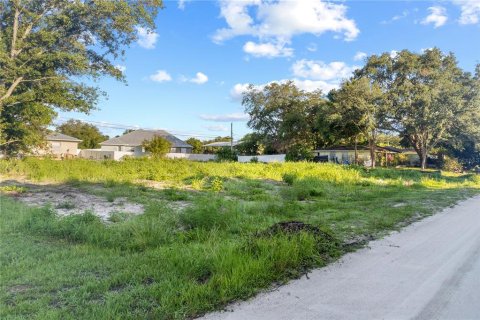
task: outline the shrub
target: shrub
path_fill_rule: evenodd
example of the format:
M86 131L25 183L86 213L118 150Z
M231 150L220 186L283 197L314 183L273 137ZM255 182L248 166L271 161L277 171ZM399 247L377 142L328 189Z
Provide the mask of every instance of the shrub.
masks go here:
M223 190L223 182L221 178L217 177L216 177L212 180L211 185L211 190L215 192L219 192Z
M221 162L226 161L238 161L238 157L235 151L228 147L223 147L219 149L216 154L217 160Z
M282 176L282 180L289 185L292 185L297 178L296 174L292 173L284 173Z
M145 151L149 152L153 158L161 158L163 157L170 151L171 147L171 142L162 137L156 136L152 139L148 141L146 140L145 140L142 145L145 149Z
M258 163L259 161L258 157L252 157L250 160L251 163Z
M310 149L306 147L303 145L295 145L291 147L290 147L287 153L286 154L285 160L288 161L310 161L313 159L313 155Z
M442 165L442 169L446 171L455 172L461 172L463 169L462 165L454 158L446 157L445 158Z

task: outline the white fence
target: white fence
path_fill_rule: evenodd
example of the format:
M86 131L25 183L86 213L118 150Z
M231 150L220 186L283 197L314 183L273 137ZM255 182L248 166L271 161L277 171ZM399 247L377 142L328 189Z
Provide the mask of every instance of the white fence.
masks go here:
M79 152L79 157L88 159L97 160L121 160L123 157L128 156L134 156L135 154L134 152L120 151L115 151L96 149L84 149Z
M249 162L251 162L252 157L253 158L257 158L259 163L260 162L268 163L275 162L285 162L285 154L280 154L276 155L268 155L248 156L238 156L238 162L244 163Z
M186 159L194 161L206 161L215 160L216 156L217 155L211 154L199 154L179 153L168 153L167 152L166 157L172 159Z

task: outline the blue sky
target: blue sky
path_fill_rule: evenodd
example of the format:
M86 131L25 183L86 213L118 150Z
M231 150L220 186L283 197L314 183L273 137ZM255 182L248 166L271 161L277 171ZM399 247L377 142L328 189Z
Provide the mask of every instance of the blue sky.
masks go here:
M127 50L124 59L116 62L126 75L127 85L111 79L103 79L96 84L108 94L108 99L101 100L97 109L88 115L60 112L60 121L70 118L106 123L99 129L112 136L124 130L108 128L110 124L166 129L182 138L197 136L203 139L229 134L230 122L234 123L235 139L248 132L240 100L242 90L249 83L260 86L270 82L291 79L300 87L306 90L322 89L326 91L335 87L355 69L367 55L406 49L418 52L436 46L445 52L454 51L461 67L471 72L480 61L480 0L426 1L345 1L329 2L320 0L282 1L247 0L241 1L186 1L165 1L165 7L156 18L157 28L152 33L139 29L139 40Z

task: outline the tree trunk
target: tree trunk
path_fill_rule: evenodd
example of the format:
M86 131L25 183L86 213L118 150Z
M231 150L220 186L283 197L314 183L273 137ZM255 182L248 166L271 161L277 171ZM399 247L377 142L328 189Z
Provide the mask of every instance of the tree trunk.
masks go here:
M355 148L354 163L356 165L358 165L358 151L357 147L358 141L357 136L355 136L354 146Z
M371 158L371 168L375 168L376 164L376 160L375 151L376 147L373 139L369 139L370 156Z
M424 170L427 168L427 153L425 149L423 148L422 147L421 154L421 169Z

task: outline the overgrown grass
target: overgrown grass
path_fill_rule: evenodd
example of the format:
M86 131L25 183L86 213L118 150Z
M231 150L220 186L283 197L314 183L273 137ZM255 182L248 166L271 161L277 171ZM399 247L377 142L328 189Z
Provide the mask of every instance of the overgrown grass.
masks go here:
M416 170L368 169L325 164L299 163L274 164L202 163L184 161L135 159L122 162L95 162L84 160L62 161L28 159L21 161L0 161L0 174L14 180L18 177L68 184L114 201L121 197L145 205L145 214L137 216L116 212L106 224L91 212L59 218L52 207L30 208L6 196L0 196L0 275L1 279L0 318L87 319L121 318L126 319L180 319L192 317L218 308L234 300L247 298L270 285L297 277L311 268L324 265L350 249L345 243L356 243L382 234L479 192L480 178L473 175L447 175L437 172L423 173ZM286 221L300 221L310 226L297 232L272 232L272 227ZM165 188L159 190L149 187L150 183L160 183Z

